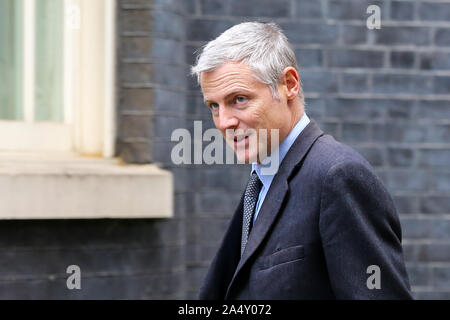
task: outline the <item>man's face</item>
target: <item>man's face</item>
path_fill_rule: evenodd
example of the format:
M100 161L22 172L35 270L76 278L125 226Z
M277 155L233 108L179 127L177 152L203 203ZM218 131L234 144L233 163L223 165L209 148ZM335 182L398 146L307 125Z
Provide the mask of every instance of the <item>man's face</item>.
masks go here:
M280 99L274 99L268 86L256 80L253 75L253 71L246 64L233 62L229 62L210 72L203 72L201 76L201 85L205 103L211 110L216 128L220 130L227 142L234 150L239 160L246 163L258 161L263 161L256 155L270 154L271 143L278 144L271 135L271 129L278 129L280 142L287 136L291 128L293 114L287 103L287 98L280 89ZM260 138L260 129L267 129L267 142ZM228 129L234 130L235 134L225 134ZM257 141L257 144L250 142Z

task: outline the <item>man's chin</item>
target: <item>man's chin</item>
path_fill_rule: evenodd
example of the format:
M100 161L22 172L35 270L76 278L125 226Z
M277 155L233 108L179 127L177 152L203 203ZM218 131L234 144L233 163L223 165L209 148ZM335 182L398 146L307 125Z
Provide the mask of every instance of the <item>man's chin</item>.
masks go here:
M246 152L236 152L235 151L237 160L241 163L250 164L258 161L258 159L257 154L249 153L248 151Z

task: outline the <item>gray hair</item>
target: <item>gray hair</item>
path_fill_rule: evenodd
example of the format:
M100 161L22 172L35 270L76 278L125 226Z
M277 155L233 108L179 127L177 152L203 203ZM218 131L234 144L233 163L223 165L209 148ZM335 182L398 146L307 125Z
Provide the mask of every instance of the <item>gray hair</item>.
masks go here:
M259 81L268 85L274 98L278 97L278 85L285 67L292 67L299 71L295 55L286 37L283 33L279 26L274 23L245 22L236 25L223 32L220 36L206 44L199 55L197 56L196 65L192 66L191 73L197 76L198 83L200 83L200 77L202 72L206 72L214 70L228 61L242 62L247 63L254 73L254 77ZM299 97L304 103L303 91L300 83Z

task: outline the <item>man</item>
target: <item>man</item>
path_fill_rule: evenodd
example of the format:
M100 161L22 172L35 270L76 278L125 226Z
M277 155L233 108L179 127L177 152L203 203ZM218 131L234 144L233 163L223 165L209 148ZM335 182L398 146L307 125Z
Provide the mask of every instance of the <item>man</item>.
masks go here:
M253 161L249 183L229 226L219 250L210 267L200 293L200 299L407 299L412 298L402 253L400 224L391 198L367 161L350 148L336 141L329 135L323 133L314 121L310 120L304 112L304 100L295 56L285 36L275 24L249 22L234 26L204 47L191 71L198 76L206 106L210 107L215 125L234 149L240 161ZM272 174L263 173L265 159L260 158L261 150L277 158L280 164L277 172ZM262 142L261 129L267 130L267 141ZM279 147L272 133L278 129ZM257 144L249 141L256 136Z

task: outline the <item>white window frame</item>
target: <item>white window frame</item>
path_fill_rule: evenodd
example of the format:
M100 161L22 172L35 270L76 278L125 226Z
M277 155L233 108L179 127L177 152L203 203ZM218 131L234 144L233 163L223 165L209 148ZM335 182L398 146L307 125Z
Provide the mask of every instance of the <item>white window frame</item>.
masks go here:
M114 156L115 124L115 42L116 0L64 0L64 24L64 121L60 123L56 122L33 122L34 116L34 95L33 91L35 62L34 57L34 20L35 0L24 0L24 72L23 76L24 100L24 121L6 120L0 120L0 151L27 152L46 152L50 151L73 152L83 155L96 156L109 158Z

